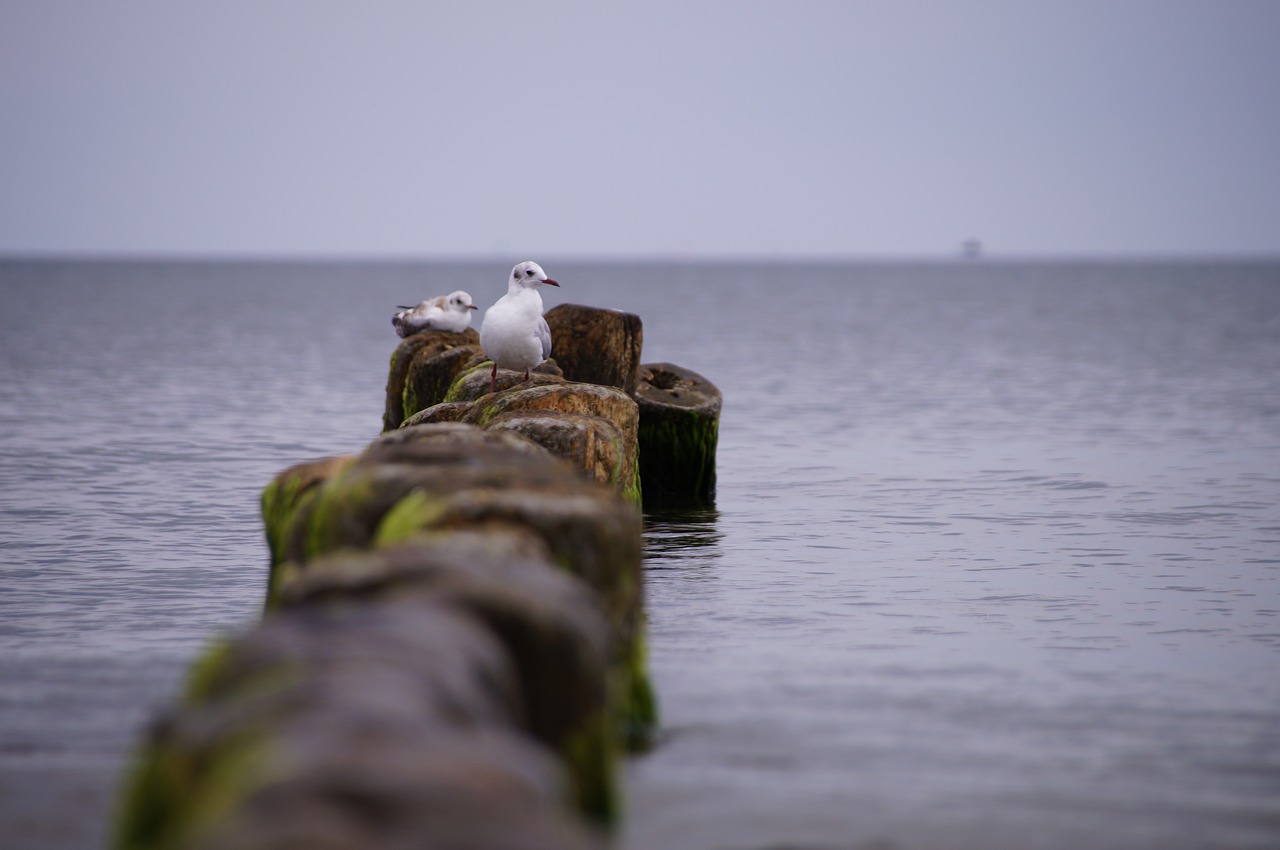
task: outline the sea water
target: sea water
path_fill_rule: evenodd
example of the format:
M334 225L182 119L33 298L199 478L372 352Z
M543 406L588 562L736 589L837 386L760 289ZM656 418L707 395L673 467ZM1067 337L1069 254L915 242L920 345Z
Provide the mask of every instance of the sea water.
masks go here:
M648 509L646 564L651 660L664 718L656 750L629 763L623 847L710 850L783 848L1272 848L1280 845L1280 262L590 263L537 258L564 285L544 299L629 309L644 318L645 361L669 361L705 374L724 391L716 503L701 510ZM256 497L273 474L296 461L358 450L379 431L394 306L462 287L485 306L502 294L509 263L9 262L0 262L0 842L29 849L101 847L121 770L148 717L172 697L186 668L208 639L250 624L260 611L267 562Z

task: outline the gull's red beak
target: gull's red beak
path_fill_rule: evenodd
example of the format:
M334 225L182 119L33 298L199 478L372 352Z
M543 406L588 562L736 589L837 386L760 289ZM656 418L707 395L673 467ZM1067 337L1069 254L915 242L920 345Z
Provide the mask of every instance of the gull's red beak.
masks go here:
M467 309L473 310L477 310L478 306L473 304L472 305L468 305Z
M555 280L548 278L544 279L540 283L552 285L558 287L560 286Z

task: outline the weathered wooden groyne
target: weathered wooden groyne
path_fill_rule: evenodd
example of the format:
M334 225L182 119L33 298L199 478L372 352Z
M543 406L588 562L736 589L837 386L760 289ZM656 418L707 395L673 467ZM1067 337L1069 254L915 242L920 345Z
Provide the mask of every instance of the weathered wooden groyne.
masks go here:
M583 848L600 846L620 811L617 770L624 753L646 747L658 719L645 657L640 498L651 490L694 500L712 495L719 394L703 377L669 365L641 366L641 320L630 314L567 305L548 312L557 356L530 378L500 371L496 394L474 333L425 332L405 338L391 358L383 433L357 454L302 463L280 472L261 497L271 563L264 617L254 629L213 646L194 667L180 701L155 722L134 761L115 837L116 847L133 850L410 847Z

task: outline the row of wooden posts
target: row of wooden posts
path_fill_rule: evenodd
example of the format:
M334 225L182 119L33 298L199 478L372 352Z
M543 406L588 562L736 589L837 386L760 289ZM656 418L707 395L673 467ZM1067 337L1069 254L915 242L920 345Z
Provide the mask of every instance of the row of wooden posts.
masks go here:
M284 470L264 489L262 504L270 561L264 617L244 634L216 642L193 667L184 694L153 723L130 768L114 841L121 850L283 850L287 848L586 848L603 846L622 813L618 774L621 759L650 745L659 718L646 664L640 504L707 504L714 496L720 393L699 374L668 364L641 365L642 329L639 316L564 304L548 312L555 356L530 377L500 371L496 394L475 333L424 332L404 339L391 357L383 433L357 454L305 462Z

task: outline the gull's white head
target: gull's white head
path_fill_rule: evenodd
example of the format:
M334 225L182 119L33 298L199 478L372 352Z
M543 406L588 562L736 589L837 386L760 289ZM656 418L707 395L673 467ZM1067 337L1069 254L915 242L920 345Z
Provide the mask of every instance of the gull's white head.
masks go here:
M509 284L532 288L540 284L560 286L555 280L549 278L537 263L530 261L525 261L514 266L511 273Z
M446 305L448 310L466 315L471 311L478 309L469 293L460 290L450 293L447 297Z

